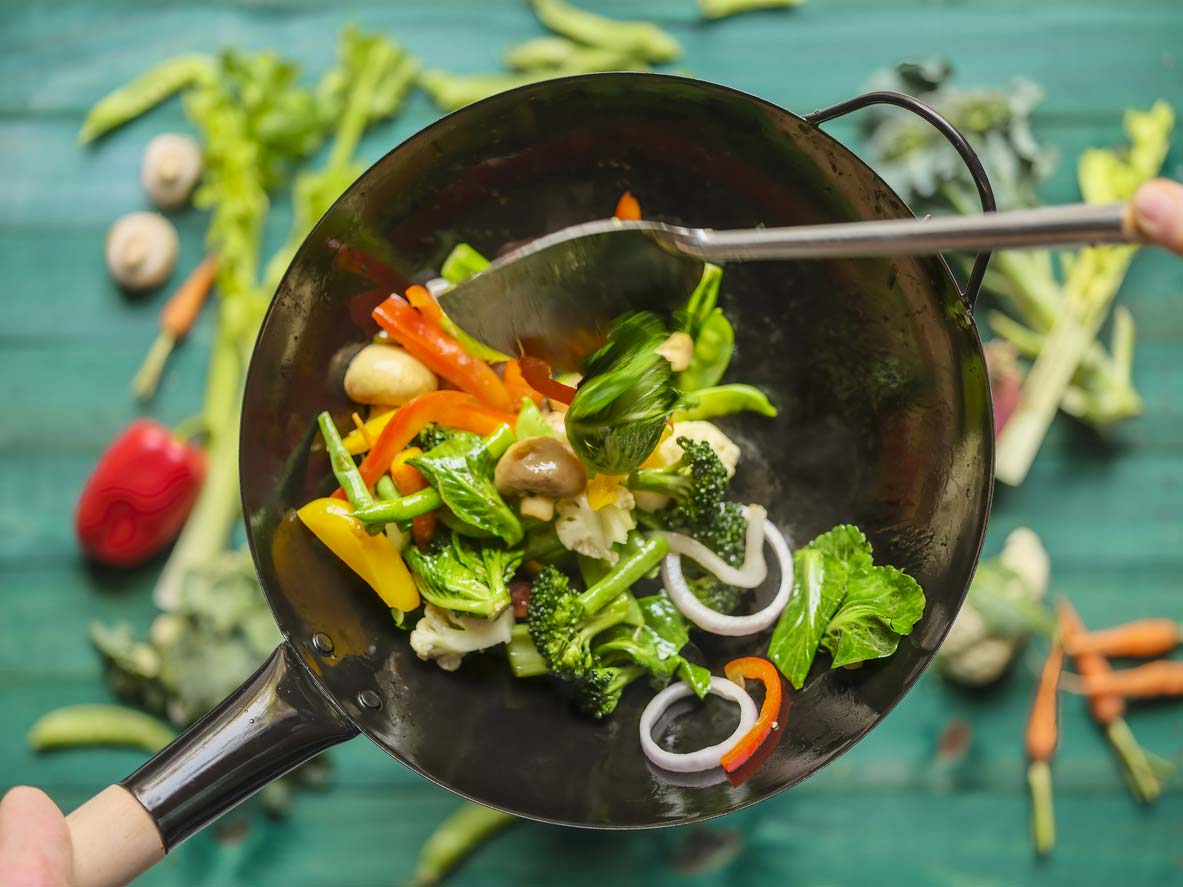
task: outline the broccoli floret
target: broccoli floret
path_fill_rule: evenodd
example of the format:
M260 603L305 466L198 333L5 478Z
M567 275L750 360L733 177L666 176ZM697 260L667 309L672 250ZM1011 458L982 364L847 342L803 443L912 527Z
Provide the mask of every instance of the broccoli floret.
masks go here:
M731 615L737 612L744 590L723 583L714 575L707 573L702 575L687 579L687 583L691 591L698 600L710 609L723 614Z
M416 437L416 445L425 452L429 451L435 447L449 440L454 436L455 432L450 431L435 423L431 423L422 429Z
M684 436L676 439L683 453L678 461L668 466L634 471L629 478L628 485L631 489L656 492L669 496L673 501L664 511L663 516L671 527L696 527L708 520L716 513L728 486L727 470L709 443L696 441Z
M527 614L530 637L551 674L557 678L583 711L599 719L612 711L624 686L645 671L634 674L630 668L617 669L600 661L591 650L593 639L620 623L641 626L643 619L635 600L627 590L666 554L669 544L661 537L655 537L639 543L627 556L623 556L608 574L581 594L573 590L567 576L553 567L547 567L536 577L532 585Z
M718 504L715 512L698 525L686 528L692 537L703 543L729 564L736 567L741 567L745 561L746 546L747 522L740 503L727 501Z

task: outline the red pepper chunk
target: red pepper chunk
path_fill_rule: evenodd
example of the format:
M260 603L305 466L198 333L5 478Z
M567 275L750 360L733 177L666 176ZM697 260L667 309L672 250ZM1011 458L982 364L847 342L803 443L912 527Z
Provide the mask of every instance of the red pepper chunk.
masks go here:
M523 355L518 361L522 377L528 386L553 401L567 405L571 403L577 393L577 389L554 380L551 376L551 371L548 363L538 358Z
M752 729L731 749L721 758L721 764L726 773L732 773L747 763L772 733L784 726L777 722L781 708L782 694L781 678L776 668L770 661L757 657L744 657L728 662L723 671L728 679L742 687L745 679L759 680L764 684L765 694L758 718Z
M625 191L620 198L616 206L614 214L615 218L624 221L636 221L641 219L641 209L638 201L630 192Z
M409 353L435 373L492 408L507 412L515 408L502 381L487 363L471 355L454 339L445 333L399 296L392 295L374 309L373 318L397 342Z
M81 493L77 506L75 525L80 547L94 560L111 566L130 567L144 562L174 540L181 531L198 495L206 470L204 455L200 449L176 438L168 427L150 419L138 419L130 424L103 454Z

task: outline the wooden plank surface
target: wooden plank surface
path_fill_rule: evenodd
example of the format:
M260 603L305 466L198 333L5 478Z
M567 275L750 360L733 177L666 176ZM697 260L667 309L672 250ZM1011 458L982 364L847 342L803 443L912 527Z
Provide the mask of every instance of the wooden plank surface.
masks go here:
M0 6L0 256L6 310L0 328L0 578L0 788L22 781L42 785L69 807L136 766L142 756L123 750L35 757L23 746L26 727L47 707L108 698L84 631L92 618L147 624L155 565L123 577L86 567L73 550L70 521L73 499L101 447L136 413L125 387L154 331L160 295L128 301L101 272L102 235L114 216L145 204L136 181L140 152L150 134L185 126L175 101L87 152L73 143L80 117L97 97L149 65L178 52L232 45L279 48L318 73L335 53L333 34L347 20L391 33L431 65L470 71L491 69L506 47L541 32L522 2L370 0L341 8L305 0L206 3L13 2ZM1004 686L984 695L959 694L929 674L881 727L845 758L789 794L702 827L641 834L597 834L526 825L505 836L459 873L456 885L729 884L1178 884L1183 878L1183 792L1177 783L1154 810L1139 810L1124 794L1106 746L1073 700L1064 700L1065 738L1055 767L1060 846L1054 859L1038 865L1030 856L1020 737L1033 666L1025 662ZM1183 14L1176 0L895 0L816 0L789 14L752 15L710 25L697 21L692 0L588 0L588 6L612 15L646 14L664 23L684 43L688 70L805 111L852 95L875 67L908 58L949 57L966 84L1029 76L1048 92L1036 126L1070 160L1083 146L1118 140L1122 108L1164 98L1183 112ZM1147 413L1104 440L1060 418L1024 487L999 494L987 549L996 550L1006 530L1026 523L1041 532L1054 559L1054 589L1070 593L1087 619L1100 624L1150 614L1183 616L1183 266L1162 254L1140 256L1121 295L1140 325L1135 374ZM222 826L192 840L143 881L151 885L378 885L403 881L425 834L457 802L360 740L334 753L334 786L327 794L302 799L286 822L270 823L252 811L232 815L247 831ZM155 414L171 423L198 409L210 329L207 317L171 364ZM1178 707L1150 706L1135 710L1130 721L1144 744L1183 763L1183 718ZM436 112L418 95L402 117L367 137L362 154L371 160L433 119ZM971 722L974 741L966 758L952 768L935 762L936 738L954 716ZM177 216L184 267L200 255L205 216L192 210ZM709 872L686 871L687 849L709 840L725 845ZM1046 189L1051 201L1075 197L1069 161ZM278 199L270 231L273 244L287 231L287 201ZM1183 179L1183 151L1176 147L1167 165ZM832 127L838 138L854 139L852 124Z

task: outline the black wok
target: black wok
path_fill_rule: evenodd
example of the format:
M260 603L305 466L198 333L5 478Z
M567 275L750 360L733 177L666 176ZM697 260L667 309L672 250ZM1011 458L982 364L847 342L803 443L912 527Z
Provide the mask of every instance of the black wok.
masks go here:
M638 196L647 217L719 228L907 217L909 209L871 169L818 128L821 121L877 100L903 104L934 122L974 162L952 127L908 98L876 94L804 119L746 94L706 83L660 75L610 74L551 81L497 96L439 121L383 157L336 203L305 242L274 298L249 367L242 424L241 471L244 514L259 576L286 642L242 689L141 769L70 816L85 884L114 883L127 878L268 782L325 749L362 732L399 761L459 794L533 819L602 829L673 825L732 811L796 784L850 748L890 711L926 667L959 609L974 570L988 515L992 482L992 414L985 365L970 309L985 261L982 256L966 297L939 257L745 264L727 269L723 297L738 337L733 377L765 388L781 410L778 418L740 417L726 426L744 447L736 496L763 503L791 540L801 542L841 521L864 528L882 561L904 568L921 582L929 602L922 621L893 657L850 672L816 663L775 752L744 785L676 786L650 770L640 750L636 723L650 691L631 687L614 716L600 724L576 716L545 683L516 681L497 653L470 657L456 674L418 660L380 601L293 519L293 509L333 486L326 459L314 443L317 411L328 409L344 422L350 409L329 368L344 349L374 333L368 310L386 293L423 277L461 239L486 252L581 221L607 216L626 188ZM764 638L701 643L713 671L737 653L762 653Z

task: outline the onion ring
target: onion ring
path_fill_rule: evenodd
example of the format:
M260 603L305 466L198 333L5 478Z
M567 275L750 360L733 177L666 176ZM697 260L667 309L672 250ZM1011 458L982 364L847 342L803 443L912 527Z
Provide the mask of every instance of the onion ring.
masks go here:
M686 535L670 532L664 534L669 542L671 551L678 555L689 557L726 584L742 588L753 588L761 584L767 576L767 566L763 554L764 533L767 522L765 509L757 504L744 507L744 514L748 519L744 564L738 569L728 564L706 545Z
M699 772L719 767L721 757L751 730L757 720L757 709L750 695L737 685L722 677L712 676L708 691L738 703L740 710L740 719L735 731L721 743L689 753L675 753L660 748L651 734L657 720L673 702L694 694L686 682L675 683L658 693L647 705L640 718L640 739L645 756L658 768L677 773Z
M696 626L711 633L727 636L744 636L757 633L771 626L779 617L789 600L793 585L793 558L787 542L773 523L765 518L763 536L777 557L780 569L780 584L776 594L767 606L758 612L743 616L734 616L721 613L706 606L695 596L684 578L680 556L672 553L663 559L661 572L664 588L677 609Z

